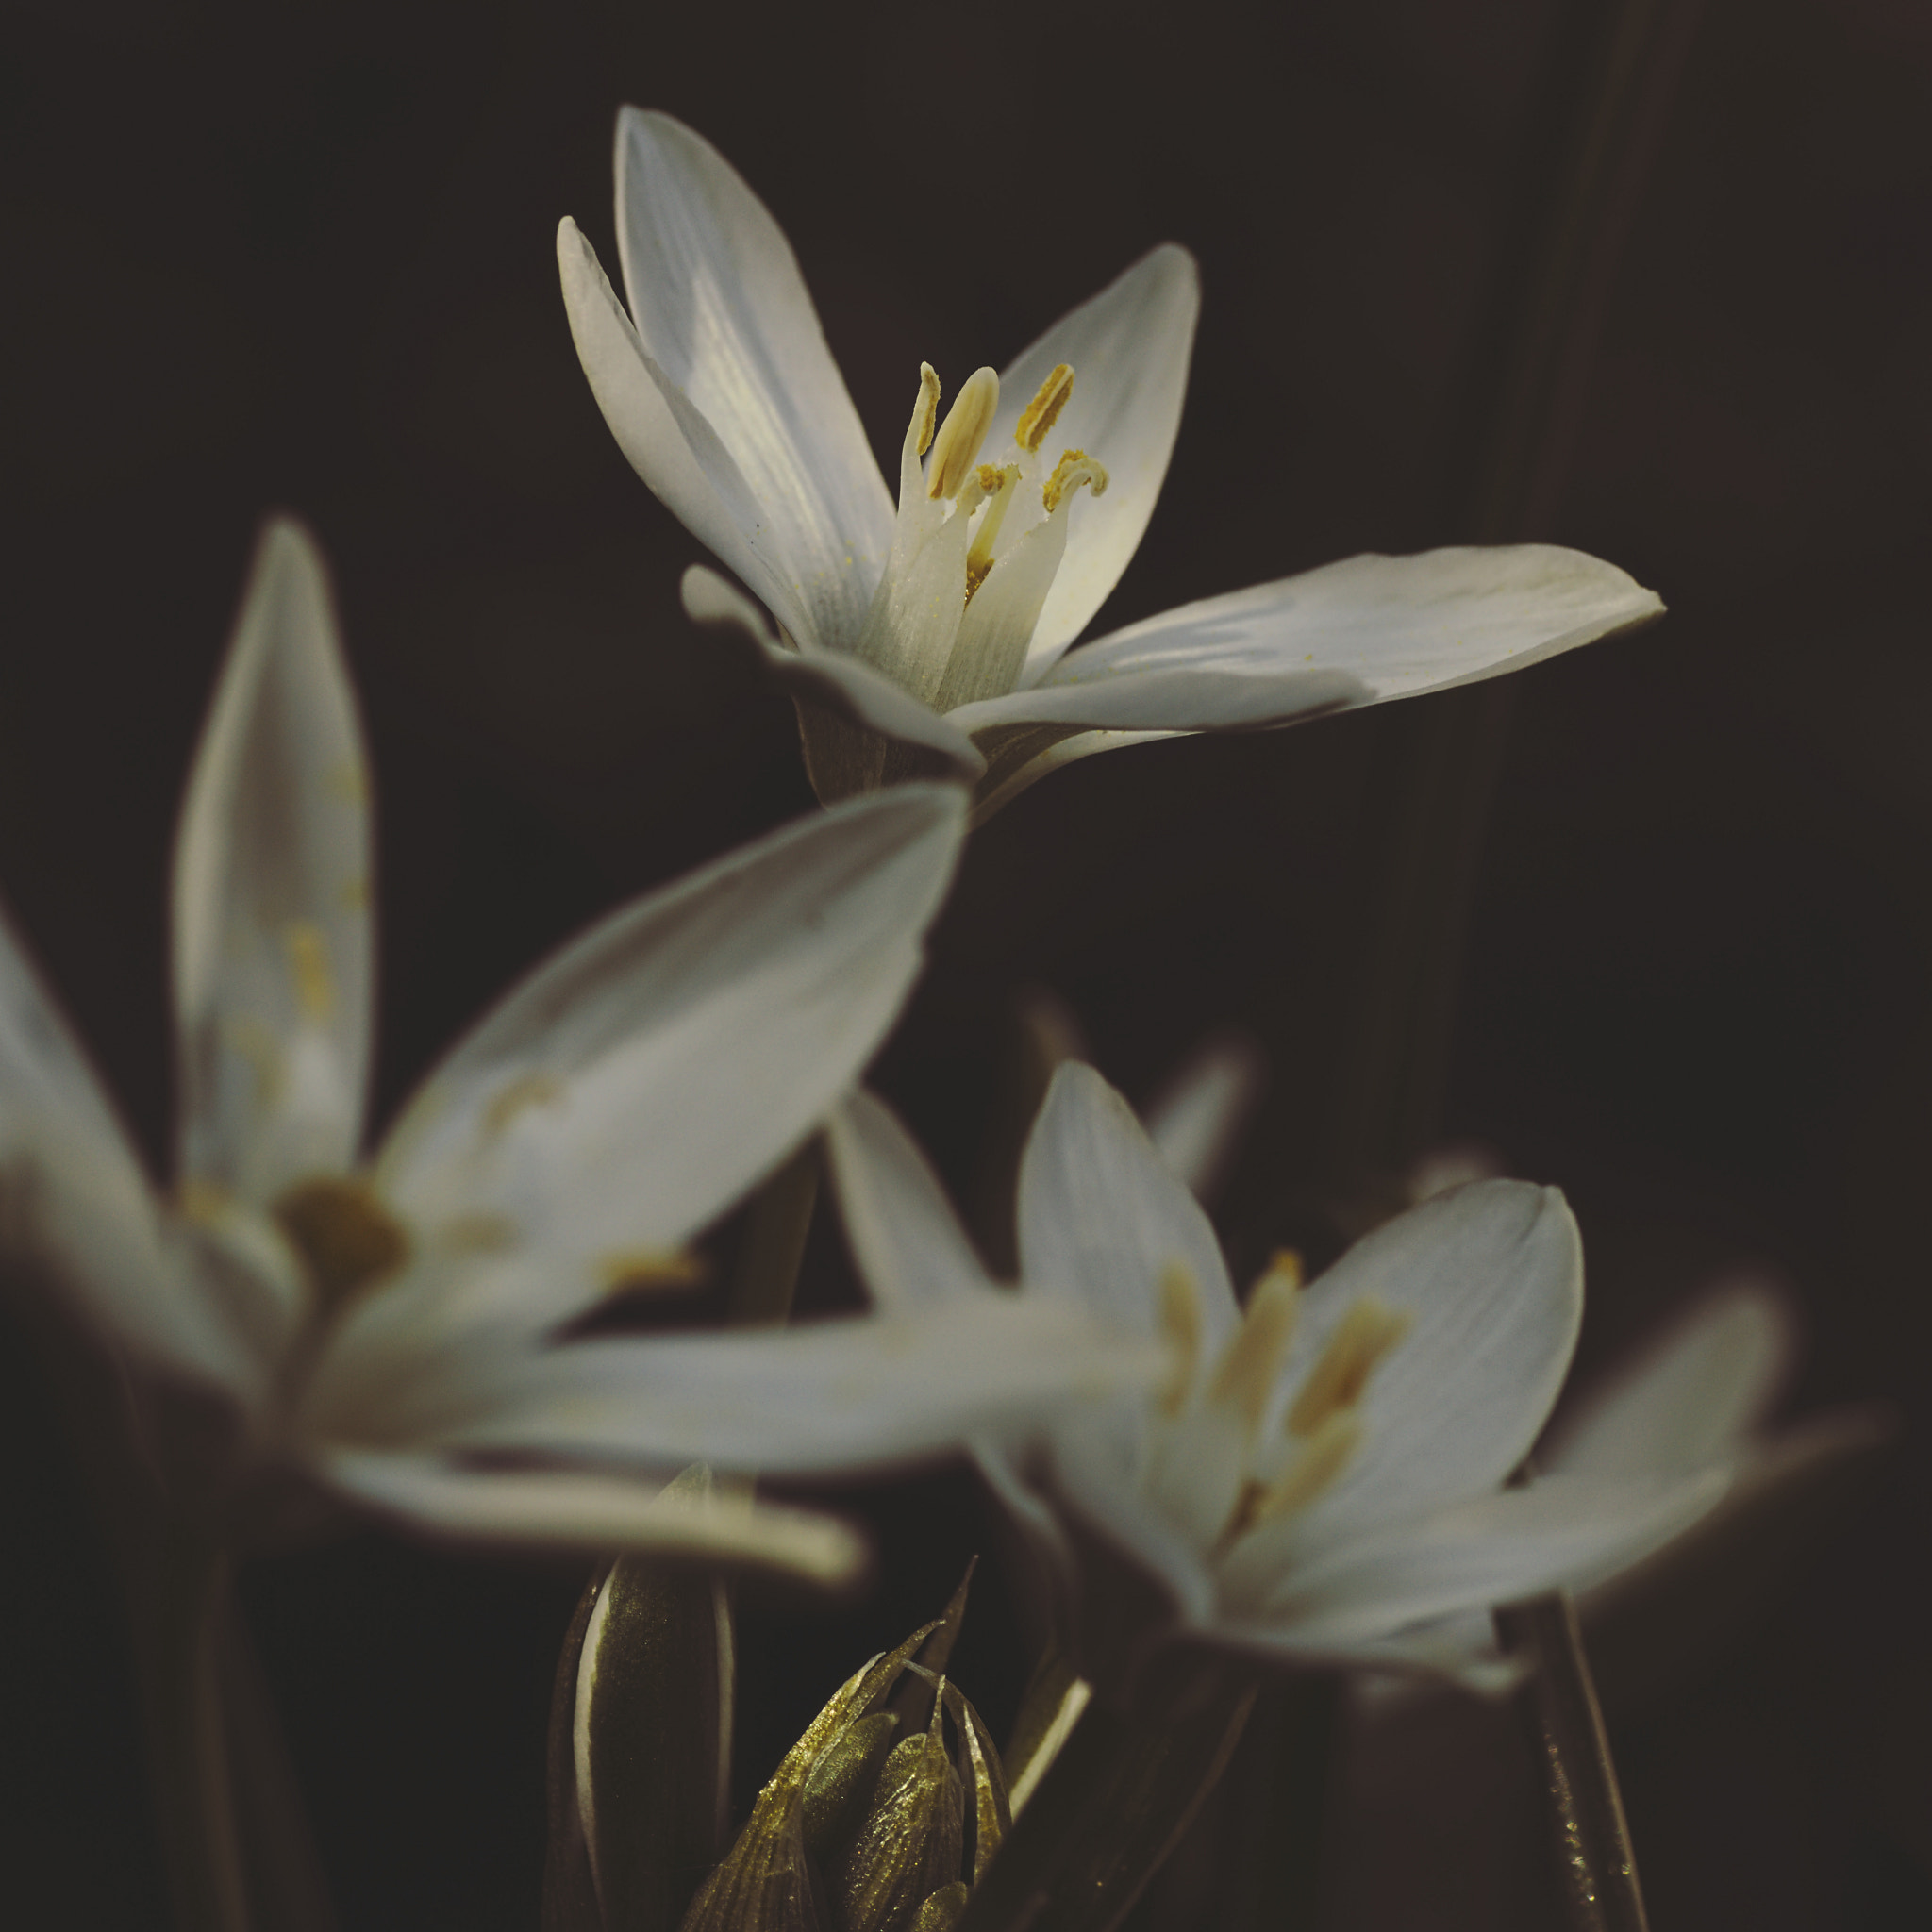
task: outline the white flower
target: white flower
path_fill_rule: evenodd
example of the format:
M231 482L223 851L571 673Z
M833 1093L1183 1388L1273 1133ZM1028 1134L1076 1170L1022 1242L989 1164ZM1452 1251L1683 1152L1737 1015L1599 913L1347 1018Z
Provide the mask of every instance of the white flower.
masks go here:
M619 117L615 158L618 243L628 314L572 220L558 234L563 291L579 356L613 436L649 488L766 607L779 628L716 575L695 568L684 581L689 613L748 638L799 700L808 767L824 800L875 787L940 757L976 780L980 817L1052 769L1091 752L1182 732L1267 726L1514 670L1659 613L1661 603L1615 567L1553 545L1441 550L1406 558L1368 556L1169 611L1069 651L1118 581L1148 525L1175 438L1198 308L1196 267L1185 249L1163 243L1050 329L1002 372L974 371L939 421L940 379L924 366L896 469L896 514L783 233L745 182L701 136L668 115L626 108Z
M1082 1614L1089 1635L1133 1599L1114 1574L1123 1561L1158 1606L1106 1638L1086 1670L1130 1675L1156 1644L1182 1636L1283 1659L1481 1670L1452 1622L1459 1613L1597 1577L1652 1549L1707 1508L1724 1489L1723 1472L1557 1476L1506 1488L1541 1431L1569 1366L1581 1312L1581 1257L1574 1222L1556 1191L1505 1180L1466 1187L1402 1215L1358 1243L1305 1292L1286 1257L1238 1307L1209 1222L1120 1099L1089 1067L1066 1065L1057 1074L1027 1147L1020 1185L1021 1301L1073 1303L1167 1349L1168 1374L1155 1390L1060 1410L1041 1456L1017 1455L991 1436L975 1445L990 1479L1059 1564L1087 1571ZM830 1138L847 1229L874 1295L885 1307L965 1303L994 1292L918 1150L879 1102L860 1093L836 1115Z
M661 1499L662 1475L693 1458L759 1468L847 1466L928 1452L1091 1371L1092 1335L1066 1323L851 1321L794 1331L554 1342L555 1331L617 1286L677 1280L680 1247L780 1160L845 1090L900 1009L962 838L963 795L956 786L914 786L785 828L618 912L536 971L440 1063L367 1164L359 1158L372 1028L371 849L365 757L320 558L301 529L283 522L266 531L188 791L174 876L174 977L181 1092L176 1184L157 1196L84 1058L0 922L0 1240L135 1368L150 1442L181 1506L230 1535L289 1527L332 1494L448 1536L752 1556L827 1578L848 1573L860 1553L848 1530L800 1513Z

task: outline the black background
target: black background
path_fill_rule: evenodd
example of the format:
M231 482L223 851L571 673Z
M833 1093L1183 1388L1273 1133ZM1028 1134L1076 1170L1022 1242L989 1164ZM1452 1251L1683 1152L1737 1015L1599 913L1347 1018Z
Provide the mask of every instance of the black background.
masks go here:
M8 243L0 887L158 1166L168 1130L164 905L173 814L258 517L281 506L307 516L329 552L375 751L383 883L382 1111L511 974L602 908L809 806L789 710L683 626L675 582L697 549L628 472L580 379L556 287L552 233L570 211L612 261L608 131L625 99L684 116L735 161L790 233L874 448L894 448L922 357L949 380L1005 357L1161 238L1196 251L1206 293L1188 409L1160 508L1106 622L1364 550L1461 539L1599 7L1539 0L1161 7L145 6L25 0L10 17L0 103ZM1727 1262L1757 1262L1796 1286L1812 1336L1797 1404L1886 1395L1907 1424L1888 1473L1692 1683L1618 1717L1618 1742L1657 1926L1865 1927L1932 1923L1927 1451L1918 1423L1932 1342L1925 1225L1932 1065L1932 653L1924 603L1932 428L1932 17L1911 0L1711 0L1703 8L1607 290L1539 535L1606 555L1663 592L1668 621L1520 678L1471 921L1443 1127L1569 1191L1591 1255L1588 1366ZM1046 985L1078 1012L1101 1068L1139 1097L1210 1027L1245 1025L1267 1044L1274 1079L1227 1201L1238 1247L1280 1238L1330 1159L1341 1059L1393 808L1430 700L1266 737L1154 745L1058 774L979 834L881 1080L966 1188L1013 993ZM573 1574L434 1555L372 1536L259 1566L243 1586L346 1927L530 1926L541 1858L541 1728ZM23 1924L135 1927L161 1921L111 1585L48 1409L8 1344L0 1893L31 1903ZM858 1657L936 1608L990 1521L958 1474L846 1495L884 1524L891 1581L852 1611L750 1603L742 1787ZM1501 1925L1508 1909L1435 1849L1423 1872L1391 1847L1336 1858L1334 1924ZM1012 1709L1021 1653L995 1575L959 1664L992 1715Z

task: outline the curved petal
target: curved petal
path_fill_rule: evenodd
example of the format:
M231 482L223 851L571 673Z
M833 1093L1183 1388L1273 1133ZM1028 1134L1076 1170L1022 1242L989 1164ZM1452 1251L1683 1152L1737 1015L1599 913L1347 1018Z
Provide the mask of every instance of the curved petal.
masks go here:
M1290 672L1341 674L1362 686L1351 706L1419 694L1517 670L1662 614L1662 602L1622 571L1578 551L1542 543L1509 546L1444 548L1402 558L1365 554L1284 579L1177 608L1095 641L1063 659L1042 681L1048 687L1079 677L1089 683L1133 670L1166 669L1187 663L1247 677Z
M794 574L746 480L711 425L645 351L587 239L568 217L558 225L558 250L560 280L575 345L597 403L623 453L658 499L768 605L793 637L814 635L806 608L791 588Z
M1248 646L1210 654L1189 643L1104 657L1105 645L1075 651L1040 685L958 707L946 715L954 727L975 736L991 728L1047 723L1080 729L1177 731L1267 729L1374 701L1367 686L1344 669L1287 666L1270 649Z
M774 1331L600 1340L507 1359L493 1386L471 1376L461 1391L425 1389L413 1436L418 1442L671 1466L700 1459L732 1469L853 1471L944 1454L984 1434L1032 1431L1068 1399L1095 1400L1158 1373L1156 1352L1109 1334L1075 1308L988 1294L903 1317L836 1321Z
M854 725L939 753L965 780L976 779L985 770L985 760L967 736L899 685L857 658L805 643L798 649L790 648L772 633L759 608L714 573L695 564L686 571L681 587L685 611L694 624L752 643L758 652L761 667L796 700L821 708Z
M1293 1566L1266 1601L1267 1620L1309 1641L1331 1643L1367 1641L1454 1612L1515 1601L1561 1586L1582 1588L1660 1546L1710 1508L1724 1494L1727 1479L1722 1471L1703 1471L1687 1476L1612 1481L1563 1476L1501 1491L1379 1538L1351 1542L1319 1562Z
M1165 1164L1205 1204L1210 1205L1265 1086L1265 1056L1258 1041L1247 1033L1230 1033L1208 1041L1180 1066L1142 1112L1148 1137Z
M1595 1475L1620 1475L1696 1468L1733 1455L1768 1414L1794 1364L1797 1349L1796 1323L1788 1297L1767 1282L1746 1276L1714 1287L1631 1359L1621 1364L1552 1428L1539 1460L1546 1470Z
M1091 1067L1070 1061L1057 1071L1024 1151L1019 1186L1018 1224L1024 1291L1029 1295L1072 1294L1125 1333L1152 1337L1159 1333L1160 1277L1175 1262L1187 1268L1202 1293L1204 1323L1200 1359L1212 1363L1240 1320L1214 1229L1186 1186L1164 1165L1124 1101Z
M1380 1519L1404 1520L1498 1486L1519 1466L1547 1418L1574 1353L1582 1308L1582 1256L1574 1221L1558 1190L1498 1179L1453 1190L1398 1216L1359 1241L1310 1287L1279 1386L1280 1413L1355 1301L1369 1294L1412 1318L1410 1329L1375 1370L1361 1402L1363 1438L1356 1461L1292 1528L1303 1548L1354 1536Z
M888 1107L870 1092L859 1091L841 1105L826 1121L825 1141L845 1229L860 1276L876 1305L890 1311L905 1311L997 1291L920 1148Z
M974 741L987 759L987 773L975 788L969 829L976 829L1024 791L1054 771L1095 753L1150 742L1181 734L1166 730L1128 731L1089 731L1077 726L1037 724L995 727Z
M772 216L738 174L700 135L668 115L626 107L618 117L614 163L620 258L633 323L645 352L714 430L759 507L791 591L807 614L807 634L826 646L857 638L891 544L892 503L830 352L791 248Z
M321 1465L330 1482L353 1500L420 1534L472 1544L484 1543L527 1549L625 1550L716 1564L780 1571L827 1588L852 1583L866 1567L867 1547L860 1534L834 1519L716 1493L703 1498L668 1492L660 1481L575 1470L490 1470L463 1466L432 1457L337 1449Z
M1020 415L1057 363L1074 369L1074 391L1041 452L1049 467L1060 446L1083 448L1107 467L1109 482L1104 498L1080 504L1068 533L1066 555L1033 635L1028 663L1048 664L1076 638L1112 591L1146 529L1169 463L1181 411L1200 299L1198 273L1191 255L1174 243L1158 245L1092 298L1059 320L1001 373L1000 403L986 445L995 451L1010 442Z
M259 1205L294 1178L348 1167L359 1141L373 1032L372 860L366 758L323 561L313 541L296 523L278 519L264 530L191 779L176 840L174 878L174 987L181 1081L180 1178L187 1189L211 1188Z
M562 1293L581 1301L685 1241L780 1160L851 1084L896 1015L923 958L922 937L947 888L961 839L963 794L953 786L910 785L795 823L615 914L532 974L432 1074L384 1145L376 1176L412 1223L435 1238L488 1226L495 1248L540 1252L556 1266Z

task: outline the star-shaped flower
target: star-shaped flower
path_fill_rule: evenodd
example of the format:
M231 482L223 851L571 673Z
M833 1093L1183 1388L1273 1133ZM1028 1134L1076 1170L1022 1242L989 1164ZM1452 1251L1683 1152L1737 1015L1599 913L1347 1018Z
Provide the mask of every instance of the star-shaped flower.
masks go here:
M618 120L615 166L618 244L628 313L572 220L558 234L563 291L579 356L615 440L653 492L735 574L776 622L709 571L688 572L684 598L692 618L747 639L798 700L808 770L827 803L942 762L975 781L979 818L1051 770L1088 753L1182 732L1264 727L1511 671L1658 614L1661 603L1619 569L1548 544L1362 557L1172 610L1073 648L1119 579L1151 519L1178 425L1199 301L1193 258L1174 243L1158 246L998 372L985 366L967 377L941 421L940 377L924 366L897 463L895 511L782 230L747 185L702 137L669 115L625 108Z
M1574 1219L1557 1191L1511 1181L1482 1182L1440 1197L1384 1224L1304 1291L1292 1257L1282 1257L1239 1306L1209 1223L1120 1098L1091 1068L1070 1063L1058 1072L1027 1146L1019 1191L1020 1300L1076 1307L1166 1348L1169 1372L1156 1388L1059 1410L1041 1451L1019 1453L991 1435L975 1446L990 1479L1079 1598L1089 1675L1126 1683L1158 1646L1183 1637L1284 1661L1424 1665L1483 1674L1455 1622L1458 1614L1599 1577L1656 1547L1708 1507L1725 1487L1723 1470L1555 1476L1508 1487L1550 1411L1574 1353L1582 1303L1581 1254ZM830 1136L841 1203L860 1269L883 1307L961 1304L1001 1292L988 1279L918 1149L878 1101L860 1093L837 1114Z
M372 1030L371 848L365 756L319 555L297 525L278 522L265 533L188 791L175 860L173 959L181 1097L175 1184L152 1191L108 1102L5 924L0 922L0 1242L67 1309L86 1319L134 1369L148 1441L178 1507L223 1537L288 1529L343 1499L460 1539L674 1549L780 1563L825 1579L848 1573L860 1554L848 1530L798 1512L661 1498L664 1475L696 1457L737 1467L848 1467L930 1452L1090 1373L1091 1323L845 1321L791 1331L556 1341L557 1330L617 1288L675 1284L689 1272L680 1248L778 1162L848 1087L900 1009L963 835L959 788L916 785L789 826L614 914L537 970L441 1061L368 1161L360 1157Z

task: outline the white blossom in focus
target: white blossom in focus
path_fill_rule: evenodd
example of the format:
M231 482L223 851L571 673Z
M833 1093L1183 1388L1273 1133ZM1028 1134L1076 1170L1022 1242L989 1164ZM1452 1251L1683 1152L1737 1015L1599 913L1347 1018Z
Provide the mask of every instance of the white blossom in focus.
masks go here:
M1112 1624L1083 1671L1129 1678L1159 1644L1187 1638L1278 1660L1443 1669L1484 1680L1486 1637L1467 1635L1466 1613L1564 1585L1583 1586L1654 1549L1710 1507L1725 1488L1722 1470L1561 1474L1507 1487L1542 1427L1568 1369L1582 1310L1581 1254L1574 1220L1557 1191L1507 1180L1480 1183L1440 1197L1384 1224L1305 1290L1285 1256L1238 1306L1209 1222L1116 1093L1089 1067L1059 1069L1030 1139L1019 1185L1020 1301L1077 1307L1165 1350L1168 1373L1155 1388L1058 1408L1042 1447L1020 1448L991 1433L974 1445L990 1480L1081 1597L1088 1631ZM829 1134L842 1208L862 1273L882 1307L955 1305L1008 1293L991 1283L919 1151L881 1103L861 1092L840 1109Z
M1658 614L1660 601L1613 566L1554 545L1444 549L1411 557L1367 556L1174 609L1073 648L1121 576L1151 518L1178 425L1200 296L1193 258L1174 243L1158 247L997 372L985 366L965 378L942 419L940 377L923 365L891 489L881 477L787 241L767 208L709 142L670 115L626 108L619 117L615 153L617 243L629 308L618 301L588 241L567 217L558 234L563 290L578 354L612 434L647 486L764 606L697 567L684 580L688 612L750 641L798 700L808 769L827 803L943 760L975 782L979 818L1051 770L1091 752L1183 732L1263 727L1512 671Z
M658 1548L779 1563L824 1579L848 1574L861 1554L851 1531L796 1511L661 1497L664 1477L692 1459L742 1468L843 1468L930 1453L1093 1374L1091 1324L1014 1319L845 1321L786 1331L557 1341L557 1331L616 1289L675 1285L689 1274L681 1247L787 1156L848 1088L901 1008L962 839L965 796L953 785L916 785L789 826L612 915L537 970L441 1060L369 1159L360 1155L373 1024L372 858L366 759L320 557L300 528L284 521L265 532L190 784L175 855L173 973L181 1097L175 1183L152 1190L108 1099L4 922L0 922L0 1242L12 1269L101 1334L132 1371L149 1447L181 1507L233 1535L282 1533L342 1500L461 1540Z

